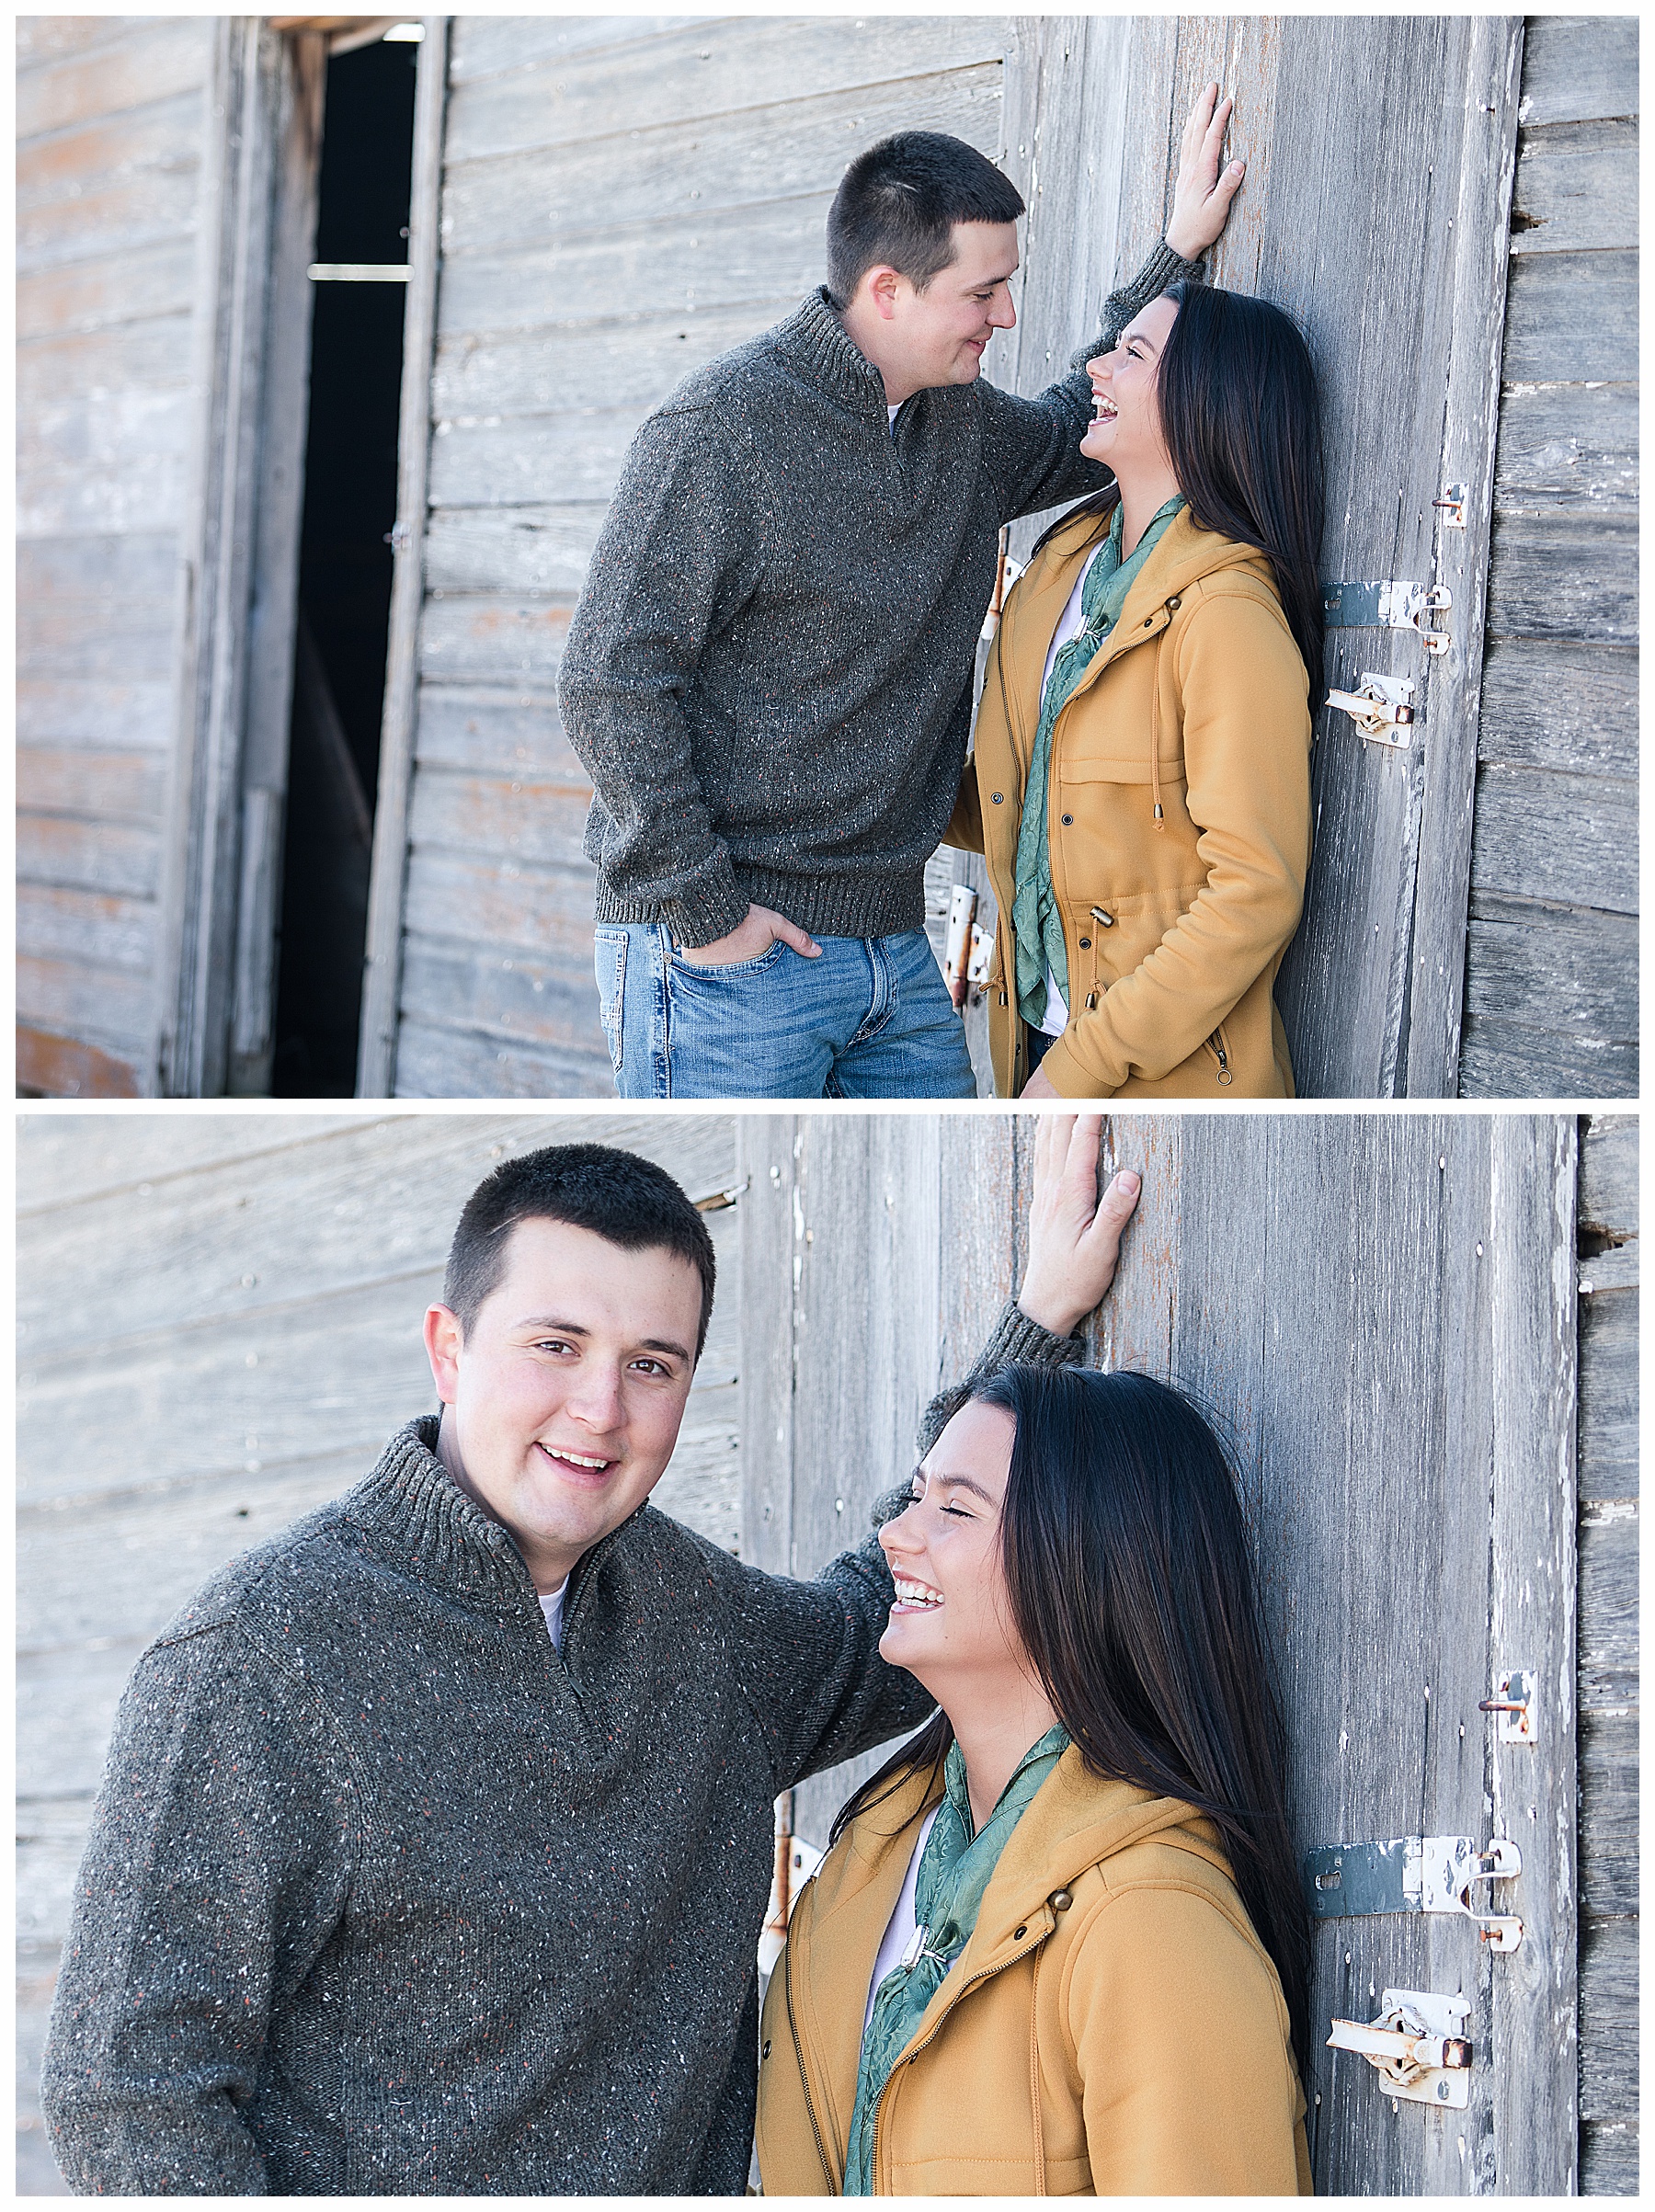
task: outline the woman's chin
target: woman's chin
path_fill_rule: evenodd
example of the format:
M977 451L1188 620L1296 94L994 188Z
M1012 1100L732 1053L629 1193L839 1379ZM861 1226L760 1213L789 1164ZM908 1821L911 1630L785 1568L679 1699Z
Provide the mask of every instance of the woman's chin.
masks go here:
M878 1650L886 1661L922 1677L925 1654L932 1640L924 1629L925 1615L894 1610L879 1640Z
M1082 454L1095 461L1106 463L1110 462L1113 426L1094 422L1080 442L1079 450Z

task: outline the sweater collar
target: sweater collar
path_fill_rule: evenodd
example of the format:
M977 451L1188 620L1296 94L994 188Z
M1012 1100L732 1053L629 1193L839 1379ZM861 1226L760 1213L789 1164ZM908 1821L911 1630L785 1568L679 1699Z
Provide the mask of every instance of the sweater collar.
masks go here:
M883 435L890 435L884 378L851 340L824 286L807 297L796 313L777 328L775 348L789 367L843 405L875 423Z
M439 1417L431 1414L411 1422L391 1440L373 1472L342 1501L348 1517L404 1567L450 1595L493 1610L510 1611L539 1603L533 1581L508 1530L486 1515L453 1481L436 1452Z

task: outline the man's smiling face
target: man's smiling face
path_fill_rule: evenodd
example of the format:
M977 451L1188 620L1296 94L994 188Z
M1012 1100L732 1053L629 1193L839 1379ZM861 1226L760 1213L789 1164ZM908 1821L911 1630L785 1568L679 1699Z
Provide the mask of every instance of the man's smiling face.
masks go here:
M691 1382L701 1315L702 1283L694 1265L660 1247L630 1251L588 1230L556 1221L530 1218L511 1228L502 1279L482 1303L468 1332L450 1309L435 1305L426 1316L426 1342L443 1409L439 1453L453 1480L512 1534L541 1591L556 1589L579 1556L646 1499L671 1457Z

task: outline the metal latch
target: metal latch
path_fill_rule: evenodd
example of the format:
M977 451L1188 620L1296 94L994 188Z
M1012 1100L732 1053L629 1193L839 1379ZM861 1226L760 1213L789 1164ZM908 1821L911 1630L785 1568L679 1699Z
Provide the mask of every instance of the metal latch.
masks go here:
M1326 703L1350 714L1364 739L1404 749L1410 744L1415 713L1414 700L1417 686L1412 678L1364 671L1359 692L1331 690Z
M1445 626L1436 626L1432 618L1448 613L1453 605L1451 589L1444 586L1428 586L1405 579L1349 582L1324 582L1322 587L1327 624L1331 629L1372 627L1411 628L1420 633L1427 652L1437 656L1447 651L1452 639Z
M1305 1891L1313 1917L1327 1918L1399 1912L1460 1913L1471 1918L1492 1950L1513 1953L1523 1942L1523 1922L1515 1916L1487 1914L1474 1910L1470 1893L1476 1882L1509 1879L1522 1872L1519 1846L1509 1838L1496 1838L1483 1853L1469 1837L1404 1838L1328 1847L1308 1853L1304 1863Z
M1393 2097L1459 2109L1467 2107L1473 2047L1458 2032L1471 2013L1469 2001L1460 1995L1447 1996L1386 1988L1381 1996L1382 2012L1371 2024L1334 2018L1327 2046L1361 2054L1378 2070L1386 2092Z
M1445 486L1444 495L1432 502L1433 508L1442 511L1444 527L1462 530L1467 528L1466 512L1467 495L1464 483L1453 483Z
M1495 1697L1479 1702L1479 1710L1499 1716L1496 1735L1497 1742L1533 1745L1537 1739L1535 1678L1527 1670L1514 1670L1499 1676Z

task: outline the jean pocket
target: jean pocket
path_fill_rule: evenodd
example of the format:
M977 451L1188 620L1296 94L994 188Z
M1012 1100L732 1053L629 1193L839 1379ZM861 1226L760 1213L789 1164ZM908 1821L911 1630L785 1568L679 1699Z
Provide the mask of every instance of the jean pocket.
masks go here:
M696 963L686 958L681 949L675 947L671 958L671 973L674 978L689 977L697 982L736 982L762 975L777 965L789 948L782 939L775 939L765 952L750 960L730 963Z
M598 928L594 939L594 964L599 1001L600 1018L610 1050L614 1073L619 1078L622 1064L622 1014L628 937L626 930Z

